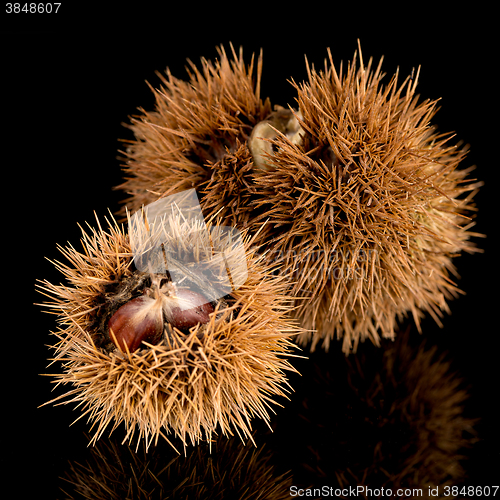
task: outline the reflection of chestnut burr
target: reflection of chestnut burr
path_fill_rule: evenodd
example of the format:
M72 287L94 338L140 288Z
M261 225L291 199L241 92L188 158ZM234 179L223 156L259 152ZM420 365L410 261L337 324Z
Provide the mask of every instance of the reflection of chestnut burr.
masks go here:
M243 446L237 437L226 439L215 439L210 444L206 443L178 454L161 441L148 449L143 442L140 446L127 446L114 436L86 449L86 462L71 461L60 486L66 500L121 500L125 499L142 500L160 499L179 500L191 499L204 500L235 498L242 500L270 499L275 500L290 500L291 472L281 473L273 463L272 453L266 445L255 447L250 444Z
M199 324L206 324L209 320L209 316L214 310L211 304L201 294L185 288L178 288L172 281L160 286L159 278L153 278L152 288L147 289L145 295L130 300L120 307L111 317L108 324L111 339L119 348L133 352L138 349L143 341L157 343L161 338L165 321L175 328L185 331Z

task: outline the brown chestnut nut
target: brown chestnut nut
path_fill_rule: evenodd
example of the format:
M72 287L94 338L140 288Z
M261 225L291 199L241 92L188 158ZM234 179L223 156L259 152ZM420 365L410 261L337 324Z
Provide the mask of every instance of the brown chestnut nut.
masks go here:
M143 341L148 341L153 343L159 339L163 330L163 319L161 303L154 299L146 296L142 296L131 300L124 304L113 314L108 323L111 339L118 347L124 351L128 349L131 353L138 349Z
M206 324L209 320L209 314L215 311L211 304L207 299L198 293L188 289L177 288L171 304L165 308L166 316L170 324L180 330L188 330L192 327L198 324Z

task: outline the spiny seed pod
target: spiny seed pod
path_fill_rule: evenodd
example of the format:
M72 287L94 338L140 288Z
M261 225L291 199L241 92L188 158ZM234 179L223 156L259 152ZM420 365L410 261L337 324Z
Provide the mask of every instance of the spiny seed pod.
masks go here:
M260 98L260 84L262 68L262 56L255 63L254 56L247 67L244 61L242 49L237 55L232 46L232 61L223 48L219 47L220 60L213 63L204 59L200 70L190 61L189 82L176 78L169 72L164 76L160 75L162 85L154 91L156 100L155 110L133 118L129 127L134 133L136 140L130 143L124 153L124 172L127 179L120 187L130 195L126 202L129 209L135 210L156 200L161 195L167 195L195 187L204 199L203 206L205 217L215 213L229 225L243 227L242 221L249 217L253 209L249 204L248 190L251 184L248 177L253 170L253 159L246 143L254 127L272 113L269 100L263 102Z
M297 110L279 108L272 112L268 99L262 104L259 97L261 69L260 59L255 85L240 56L230 63L222 49L220 63L203 62L203 71L194 70L188 83L170 77L156 94L156 110L135 118L131 126L136 138L127 148L126 181L121 187L133 196L131 201L137 208L146 198L172 192L181 183L196 187L202 195L200 202L206 217L218 212L225 224L248 228L258 235L259 244L271 249L268 256L281 264L281 274L289 278L292 296L299 297L294 314L306 330L298 338L299 343L328 350L333 339L342 339L343 352L355 351L360 341L368 339L378 346L381 338L394 338L398 322L411 313L419 331L421 318L428 313L439 323L444 312L449 312L448 301L458 295L459 289L451 278L456 272L452 259L462 252L476 252L471 219L475 210L473 199L481 183L469 178L470 169L459 169L467 150L452 144L451 138L437 132L431 121L436 111L436 101L420 101L415 92L419 73L398 84L398 73L385 85L380 65L364 64L360 51L347 68L336 71L331 53L323 71L308 67L308 81L293 84L297 93ZM211 155L200 154L209 147Z
M173 282L168 274L137 269L144 255L151 270L154 265L154 255L132 252L131 240L138 235L111 221L108 230L91 228L89 233L83 232L81 252L71 246L60 250L68 260L67 264L55 263L68 280L63 286L44 281L39 284L40 291L52 299L46 305L57 315L59 330L53 333L56 337L54 361L61 363L61 371L54 375L59 384L71 386L67 391L50 402L78 403L93 425L95 442L104 432L124 424L127 440L132 441L136 429L148 446L160 436L172 434L185 445L211 439L213 434L232 435L235 431L243 440L250 437L252 417L269 420L268 410L274 403L274 398L288 394L285 371L295 371L286 358L292 355L295 345L290 340L301 331L289 317L290 299L285 296L286 284L283 279L272 276L272 269L257 252L251 239L244 237L247 278L240 287L219 298L213 298L222 262L213 257L201 240L199 226L178 216L164 221L165 254L173 265L183 252L205 264L199 273L191 275L188 269L181 283ZM225 262L231 262L234 252L220 226L209 224L209 239L214 248L225 248ZM176 248L166 240L172 234ZM204 297L211 294L210 303Z
M470 216L474 210L472 199L480 184L467 178L470 169L457 169L466 152L451 143L449 138L437 132L430 122L436 111L436 102L426 101L419 103L415 92L417 81L408 78L399 86L397 73L385 87L382 83L381 64L373 71L371 60L365 67L360 52L359 69L355 58L345 71L336 72L331 56L322 73L308 67L309 81L296 85L299 113L294 114L302 130L299 145L282 133L270 140L274 153L267 158L268 172L256 169L254 179L259 195L254 204L267 215L268 223L260 241L272 241L276 255L283 260L283 273L293 277L292 295L310 298L298 304L297 314L307 331L299 340L302 344L311 343L312 350L320 342L326 350L333 339L343 337L343 352L355 351L360 340L369 339L378 346L380 337L395 338L396 321L411 313L418 328L423 314L428 312L439 324L443 311L449 311L446 301L458 295L458 289L449 274L457 274L451 259L462 251L473 252L476 246L468 240L472 237Z

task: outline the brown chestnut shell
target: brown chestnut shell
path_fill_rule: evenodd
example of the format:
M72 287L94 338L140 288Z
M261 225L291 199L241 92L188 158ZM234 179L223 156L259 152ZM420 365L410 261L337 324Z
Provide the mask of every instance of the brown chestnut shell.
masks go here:
M172 326L181 330L188 330L198 324L204 324L208 322L210 313L214 312L214 309L211 303L206 301L208 300L200 294L191 290L178 288L176 292L176 297L185 303L188 302L194 306L186 309L182 309L179 307L172 307L167 319Z
M127 302L118 309L111 317L108 324L111 339L120 349L124 350L128 349L131 353L138 349L143 341L154 343L158 341L163 331L163 323L161 309L158 311L152 307L153 299L145 296L141 296ZM145 314L144 309L150 309Z

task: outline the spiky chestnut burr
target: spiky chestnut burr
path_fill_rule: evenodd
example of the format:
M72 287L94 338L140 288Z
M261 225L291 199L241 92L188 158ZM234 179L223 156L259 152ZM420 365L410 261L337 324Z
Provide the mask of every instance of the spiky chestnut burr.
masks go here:
M330 52L323 72L308 67L308 81L295 85L299 112L293 113L301 128L299 144L278 131L269 141L273 153L267 157L267 171L256 168L253 180L259 193L253 204L265 213L268 223L261 241L272 241L275 251L283 261L283 273L294 277L291 295L310 297L298 305L296 312L307 332L298 339L301 344L322 345L326 350L334 338L343 338L343 352L355 351L359 342L368 338L378 346L381 338L394 338L397 322L411 312L418 329L422 315L427 312L439 323L443 312L449 311L447 300L457 296L460 291L449 275L457 275L452 259L462 251L475 252L475 245L468 240L477 234L470 231L474 209L473 198L480 184L467 177L471 169L458 169L467 151L451 143L449 137L437 132L431 121L436 111L436 101L420 101L415 93L418 77L408 78L399 86L397 73L386 86L382 82L381 63L373 70L371 61L365 66L359 49L359 67L355 57L345 70L336 71ZM262 219L252 221L251 227L258 227Z
M108 328L110 320L124 305L155 292L155 279L162 288L167 277L135 270L129 233L112 220L107 230L99 226L83 233L81 252L72 247L60 248L68 262L54 264L66 276L67 284L55 285L45 281L39 285L42 292L52 299L46 305L57 315L59 330L53 333L58 340L54 345L54 361L60 364L62 370L52 375L60 386L70 385L68 391L50 402L79 403L83 413L93 422L93 443L108 429L112 431L123 423L127 440L132 442L135 432L149 444L160 436L174 435L185 445L211 439L213 434L231 435L235 432L243 439L249 438L252 417L267 420L275 398L288 394L286 370L294 370L286 358L293 355L294 345L291 340L300 330L289 318L289 299L285 296L286 282L271 275L271 268L258 253L251 240L245 239L248 278L241 287L222 298L210 302L213 312L206 323L201 322L190 328L179 329L166 321L172 311L165 313L162 335L153 342L143 341L134 352L113 342ZM205 261L204 247L199 249L199 232L189 223L178 218L171 221L170 233L179 235L179 251L189 251ZM219 226L213 224L210 236L214 245L224 243L225 233L216 231ZM221 262L209 263L206 271L214 277ZM187 278L181 285L194 290L196 284Z
M254 161L246 143L256 125L268 117L272 110L268 99L263 102L260 97L260 86L262 67L262 54L257 60L252 56L249 66L245 64L242 50L237 54L232 45L230 57L222 46L218 50L220 59L214 63L203 58L200 70L189 60L189 80L185 81L175 77L168 71L166 75L159 75L162 85L154 90L156 105L154 111L144 111L141 115L133 117L129 126L136 138L131 141L124 141L127 147L124 153L124 175L127 180L119 187L129 194L126 204L129 209L135 210L154 201L161 195L167 195L195 187L203 197L203 207L206 218L216 213L229 225L244 227L244 220L251 215L249 192Z
M470 169L458 169L467 151L452 144L450 138L437 132L431 121L436 111L436 101L420 101L415 92L419 73L398 85L398 73L384 86L380 63L374 70L371 61L365 66L359 50L359 67L355 57L345 70L336 71L331 53L323 71L308 67L308 81L295 85L298 110L271 109L269 101L259 105L260 67L254 88L240 56L230 63L221 49L221 62L214 65L203 60L203 72L194 70L188 83L170 77L163 88L156 92L156 110L135 118L131 127L136 136L127 149L126 182L121 186L132 195L135 207L154 196L172 192L179 183L196 187L202 195L200 201L206 217L219 210L224 223L248 228L258 234L259 244L271 248L269 258L281 262L281 273L290 279L292 296L301 297L294 313L308 332L297 337L301 344L328 349L333 339L342 339L343 352L355 351L360 341L368 339L378 346L381 338L394 338L398 322L411 313L418 328L425 313L430 314L439 324L442 314L449 311L447 302L460 292L451 277L457 274L452 259L463 251L474 252L472 225L473 197L480 184L469 178ZM208 145L221 154L208 158L199 153Z

